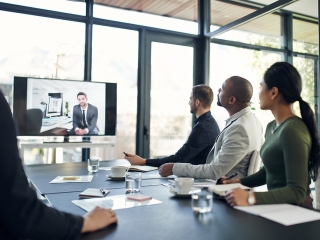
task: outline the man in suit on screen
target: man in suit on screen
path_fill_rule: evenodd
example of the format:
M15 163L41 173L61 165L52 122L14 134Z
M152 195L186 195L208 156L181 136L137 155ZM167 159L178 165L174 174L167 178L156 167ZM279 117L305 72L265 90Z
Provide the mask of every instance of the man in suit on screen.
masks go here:
M77 95L77 99L79 104L74 106L73 111L73 128L70 132L70 134L81 135L96 135L99 133L99 129L97 125L98 113L98 108L88 103L88 99L86 93L80 91Z

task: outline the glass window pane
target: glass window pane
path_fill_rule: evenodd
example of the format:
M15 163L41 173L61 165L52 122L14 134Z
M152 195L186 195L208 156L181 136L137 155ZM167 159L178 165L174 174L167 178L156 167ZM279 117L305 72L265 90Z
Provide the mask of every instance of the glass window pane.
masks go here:
M134 31L94 25L93 30L92 68L92 81L111 82L117 83L117 123L116 128L117 154L117 158L123 158L123 151L130 153L135 153L137 108L137 78L138 56L138 32Z
M190 47L152 42L151 69L151 94L150 151L150 157L168 156L175 153L186 141L191 131L192 121L192 115L188 103L193 84L193 48Z
M164 29L182 32L197 34L198 32L198 25L197 21L198 17L198 11L197 0L187 0L183 1L175 0L172 1L162 0L153 1L145 0L117 1L111 1L95 0L94 11L94 16L100 18L117 21Z
M241 26L235 29L222 34L217 36L217 38L221 39L234 41L264 46L277 48L281 48L281 17L277 15L273 14L268 14ZM212 31L220 27L215 26L211 26Z
M30 76L44 78L73 79L78 80L83 80L84 70L84 41L85 25L81 23L70 22L66 21L46 18L0 11L0 26L1 32L7 33L5 37L1 39L0 50L0 86L8 98L10 103L12 103L12 88L13 76Z
M215 103L217 100L217 93L223 82L231 76L240 76L245 78L250 81L253 86L253 96L251 100L253 111L263 125L264 131L268 122L274 119L271 111L265 111L260 109L259 102L260 83L267 68L271 66L274 62L283 61L283 55L281 54L262 51L257 51L240 48L226 46L212 43L211 46L210 71L210 84L215 94ZM223 129L225 125L225 121L229 116L226 110L214 104L212 106L212 112L214 117L219 125L220 129Z
M20 5L29 7L33 7L48 10L58 11L63 12L76 14L81 15L85 15L85 11L86 7L85 5L85 1L80 1L60 0L9 0L2 0L1 2Z
M295 19L293 19L293 50L297 52L315 54L319 54L319 43L318 24L308 22Z
M315 62L314 60L301 57L294 57L293 60L293 64L297 69L299 72L301 76L302 82L302 91L301 95L302 99L308 103L314 112L315 109L315 104L314 106L315 100L315 84L314 86L315 80ZM294 105L294 109L296 113L300 115L299 105L297 101Z

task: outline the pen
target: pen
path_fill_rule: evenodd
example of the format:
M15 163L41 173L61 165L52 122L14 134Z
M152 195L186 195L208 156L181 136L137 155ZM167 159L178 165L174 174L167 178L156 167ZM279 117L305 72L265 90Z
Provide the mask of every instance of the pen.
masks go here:
M101 188L100 189L101 193L104 195L105 195L105 191Z
M238 175L238 173L236 173L226 178L225 180L229 180Z
M216 185L220 185L224 183L221 183L225 180L229 180L238 175L238 173L236 173L224 179L223 178L219 178L216 183Z
M129 155L125 152L123 152L125 156L127 156Z

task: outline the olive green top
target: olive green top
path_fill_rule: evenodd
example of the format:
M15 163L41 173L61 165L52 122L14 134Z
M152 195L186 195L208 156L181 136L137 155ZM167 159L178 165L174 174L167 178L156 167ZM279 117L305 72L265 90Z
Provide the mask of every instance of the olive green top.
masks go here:
M255 187L267 184L268 192L255 192L256 204L272 204L283 203L300 204L310 192L309 186L310 180L308 172L308 162L311 145L311 138L308 130L302 119L295 116L287 119L277 127L275 124L275 120L268 124L265 135L265 141L260 152L261 157L264 167L256 173L250 176L241 179L241 183L249 187Z

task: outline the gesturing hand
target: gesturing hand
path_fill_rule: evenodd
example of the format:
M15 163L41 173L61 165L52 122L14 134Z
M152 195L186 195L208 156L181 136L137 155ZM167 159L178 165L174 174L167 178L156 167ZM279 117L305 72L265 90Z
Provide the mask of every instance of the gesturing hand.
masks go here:
M125 159L127 159L130 163L132 165L145 165L146 163L146 159L144 159L137 155L129 154L127 153L125 157Z
M175 164L171 163L167 163L162 165L161 165L159 169L159 173L162 177L166 177L172 175L173 175L172 168L173 170L173 165Z

